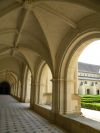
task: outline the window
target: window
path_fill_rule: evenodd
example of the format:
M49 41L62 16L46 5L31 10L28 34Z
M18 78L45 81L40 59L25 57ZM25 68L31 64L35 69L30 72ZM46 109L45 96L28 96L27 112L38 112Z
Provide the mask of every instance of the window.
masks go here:
M91 86L94 86L94 83L92 81Z
M95 84L98 84L96 81Z
M83 84L83 82L80 82L80 86L84 85Z

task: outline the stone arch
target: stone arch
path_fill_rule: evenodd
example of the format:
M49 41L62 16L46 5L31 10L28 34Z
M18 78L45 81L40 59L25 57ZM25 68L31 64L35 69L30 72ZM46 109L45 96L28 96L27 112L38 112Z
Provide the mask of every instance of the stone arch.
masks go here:
M93 31L89 32L82 34L72 41L72 42L69 49L67 49L67 51L64 57L61 65L60 78L62 78L64 80L63 85L60 83L60 89L62 85L63 95L63 102L60 108L62 107L63 114L64 113L71 114L75 113L73 114L79 114L81 113L80 108L81 110L80 102L80 98L78 94L77 81L77 61L79 56L85 47L91 43L92 42L96 40L99 40L100 36L100 31ZM62 97L62 95L60 95L60 100Z
M44 60L42 63L40 63L37 74L35 86L36 86L36 103L40 105L44 106L48 108L51 108L52 106L52 80L51 82L52 78L52 73L49 67Z
M15 96L17 99L19 89L18 86L18 77L15 73L11 72L9 72L10 76L9 79L11 79L11 95Z

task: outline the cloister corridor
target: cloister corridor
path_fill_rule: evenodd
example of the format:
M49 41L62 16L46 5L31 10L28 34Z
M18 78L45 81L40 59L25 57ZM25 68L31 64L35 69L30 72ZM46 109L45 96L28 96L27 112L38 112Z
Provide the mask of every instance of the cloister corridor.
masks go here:
M64 131L70 133L100 133L100 123L87 119L82 116L81 107L81 101L80 97L78 93L78 72L77 61L82 51L86 47L91 43L100 39L100 0L0 0L0 95L0 116L0 133L16 133L14 132L23 133L64 133ZM27 106L29 102L31 106Z
M29 109L27 103L20 103L12 97L9 95L0 95L0 133L66 133L63 130L52 124L51 124L45 119Z

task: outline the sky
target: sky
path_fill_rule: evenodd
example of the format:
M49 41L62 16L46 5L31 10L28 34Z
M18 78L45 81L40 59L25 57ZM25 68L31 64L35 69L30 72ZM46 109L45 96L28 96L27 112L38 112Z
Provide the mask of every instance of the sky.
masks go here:
M96 40L98 41L95 41L88 45L83 51L79 57L78 62L82 62L90 64L100 65L100 40Z

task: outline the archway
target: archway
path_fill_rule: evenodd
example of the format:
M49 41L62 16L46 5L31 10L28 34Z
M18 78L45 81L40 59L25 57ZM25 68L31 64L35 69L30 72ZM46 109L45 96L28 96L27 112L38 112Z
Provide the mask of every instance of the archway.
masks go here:
M100 36L100 33L98 31L94 33L94 31L89 33L89 32L79 36L75 39L75 38L71 41L70 46L70 48L67 47L63 57L62 60L61 65L59 71L60 69L60 75L59 79L62 79L64 81L62 86L61 82L60 85L60 91L64 91L62 93L63 95L60 94L60 107L59 107L62 112L62 113L67 114L81 114L81 101L80 97L78 93L78 63L77 65L78 58L85 47L87 47L90 43L94 41L99 40Z
M97 41L92 39L90 40L89 40L80 45L81 46L76 46L76 49L72 51L74 52L70 53L72 54L70 57L70 59L67 65L68 65L66 70L67 76L67 100L70 102L67 102L67 106L66 107L67 111L71 113L75 113L75 114L79 112L80 115L81 113L81 99L78 92L79 92L78 87L78 63L77 63L79 56L82 52L84 49L85 48L92 42ZM93 90L87 87L84 91L82 87L83 87L83 84L86 84L85 79L84 82L82 80L80 84L81 86L81 91L83 91L83 93L88 95L92 94L96 94L92 91ZM94 85L93 84L95 83L91 82L91 86L93 89ZM85 75L86 77L86 74Z
M78 89L79 95L95 95L97 94L97 90L99 90L100 86L100 64L99 60L100 56L99 52L100 54L99 48L100 50L100 40L96 40L98 41L94 41L87 46L85 48L82 52L78 59Z
M10 95L11 88L9 83L5 81L4 81L0 83L0 94L6 95Z
M78 91L81 98L81 111L83 116L94 120L96 121L100 121L98 114L99 108L98 110L99 103L98 105L98 100L95 99L97 99L100 99L100 97L96 95L99 95L100 85L100 64L99 60L100 56L100 40L95 40L97 41L94 41L87 46L83 50L81 53L81 54L78 59ZM93 113L97 114L93 116ZM93 100L94 98L95 100L94 102ZM94 113L93 111L94 109ZM96 109L96 113L95 111Z
M50 69L48 65L46 64L45 64L42 69L40 77L40 83L39 98L39 104L43 106L49 108L47 109L51 109L52 105L52 80L51 82L52 78L52 74Z

